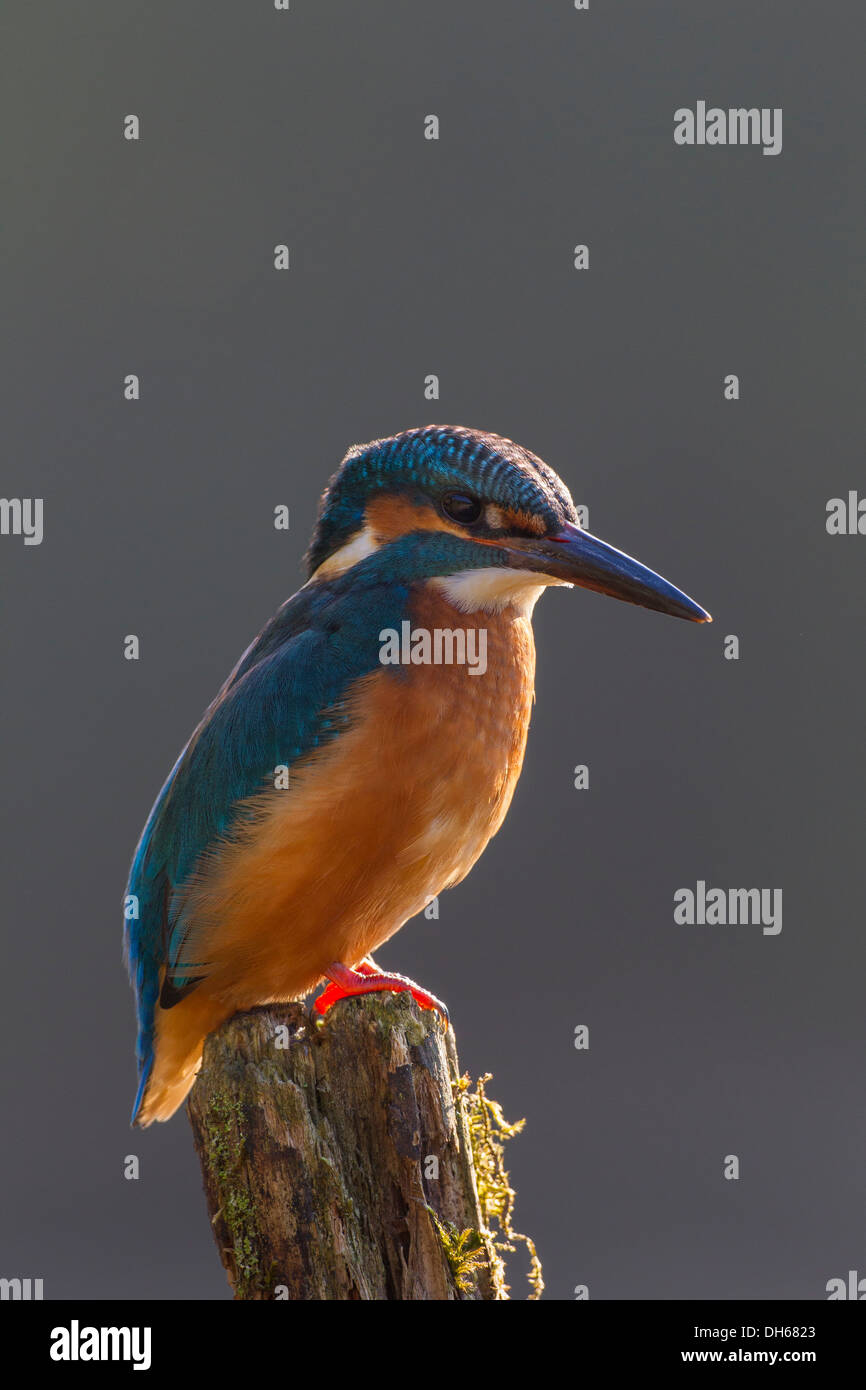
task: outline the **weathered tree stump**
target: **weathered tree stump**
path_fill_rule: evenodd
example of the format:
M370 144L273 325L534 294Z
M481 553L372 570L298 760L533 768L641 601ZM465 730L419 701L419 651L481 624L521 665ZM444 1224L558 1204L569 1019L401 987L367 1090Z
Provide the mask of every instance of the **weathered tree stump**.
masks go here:
M482 1216L453 1032L431 1011L420 1009L408 995L382 994L341 1002L317 1025L302 1005L273 1005L235 1016L207 1039L202 1067L187 1105L217 1245L236 1299L489 1300L506 1296L501 1270Z

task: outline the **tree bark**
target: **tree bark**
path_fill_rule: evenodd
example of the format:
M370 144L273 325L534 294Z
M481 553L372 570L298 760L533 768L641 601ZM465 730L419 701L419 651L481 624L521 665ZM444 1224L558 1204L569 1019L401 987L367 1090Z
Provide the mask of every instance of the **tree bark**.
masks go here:
M233 1017L207 1039L202 1066L187 1106L216 1242L236 1299L490 1300L505 1295L496 1277L493 1250L482 1219L472 1155L453 1032L432 1011L420 1009L408 995L384 993L341 1002L318 1024L301 1004L265 1006Z

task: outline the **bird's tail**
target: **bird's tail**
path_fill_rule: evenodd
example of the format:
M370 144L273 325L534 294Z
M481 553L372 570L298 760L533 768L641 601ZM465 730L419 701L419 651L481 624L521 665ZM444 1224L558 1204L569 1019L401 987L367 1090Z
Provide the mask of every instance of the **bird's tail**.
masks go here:
M142 1127L171 1118L189 1093L200 1067L205 1038L232 1011L204 991L198 990L167 1011L157 1006L154 1021L154 1044L149 1066L142 1073L132 1116L133 1124Z

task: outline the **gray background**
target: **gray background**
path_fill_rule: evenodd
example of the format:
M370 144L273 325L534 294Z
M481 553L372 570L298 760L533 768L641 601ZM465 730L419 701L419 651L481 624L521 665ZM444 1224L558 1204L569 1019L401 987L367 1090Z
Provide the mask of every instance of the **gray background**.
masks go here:
M3 493L45 497L43 546L0 538L5 706L3 722L2 1274L45 1278L45 1296L226 1298L185 1116L141 1134L126 1127L134 1089L132 1004L120 962L120 901L129 859L152 800L199 715L248 641L301 578L300 563L321 488L349 444L435 420L496 430L542 454L590 508L590 528L667 575L716 614L712 628L694 627L578 591L549 594L537 609L538 695L525 770L506 825L466 883L442 898L439 922L413 921L381 954L449 1001L464 1067L495 1072L492 1092L527 1131L510 1148L520 1227L536 1237L552 1298L587 1282L592 1298L822 1298L827 1279L865 1268L862 867L864 538L826 536L825 501L864 484L859 391L862 351L862 23L859 4L601 3L577 14L569 0L294 1L288 15L260 3L101 3L3 6ZM673 110L698 101L784 108L784 151L675 147ZM672 893L701 878L718 886L784 888L784 928L675 926ZM125 373L141 374L141 402L122 401ZM274 243L291 246L291 272L272 270ZM572 270L574 243L590 244L591 271ZM138 145L121 139L127 112L143 121ZM291 506L290 534L273 531L272 508ZM426 373L441 374L441 401L422 399ZM141 1155L141 1181L122 1179L125 1154ZM123 660L122 638L141 635L141 661ZM426 113L441 116L440 142L421 138ZM727 372L740 374L741 401L722 400ZM591 790L572 789L575 763L590 764ZM572 1048L575 1024L590 1024L590 1052ZM740 1155L740 1182L721 1177L727 1153ZM722 659L725 634L740 636L741 660Z

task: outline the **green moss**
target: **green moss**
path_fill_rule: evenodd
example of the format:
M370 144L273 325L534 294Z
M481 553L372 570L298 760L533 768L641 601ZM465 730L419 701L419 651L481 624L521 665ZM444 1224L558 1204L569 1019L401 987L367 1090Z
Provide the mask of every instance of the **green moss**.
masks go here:
M258 1262L259 1234L257 1217L253 1201L242 1174L242 1163L246 1142L242 1103L216 1094L210 1102L206 1118L208 1163L217 1189L219 1206L217 1216L224 1223L231 1243L228 1249L234 1268L234 1286L237 1299L248 1299L253 1293L271 1292L275 1271L262 1272Z
M404 1033L409 1046L419 1046L427 1036L428 1026L419 1006L414 1002L409 994L404 992L398 993L384 991L365 996L365 1012L383 1033L389 1033L399 1026Z
M529 1299L539 1299L544 1288L542 1267L533 1241L513 1228L513 1214L516 1195L504 1164L505 1142L523 1130L525 1120L512 1123L506 1121L500 1106L486 1095L485 1086L491 1078L489 1072L479 1079L473 1092L468 1074L455 1083L455 1098L462 1102L466 1116L484 1230L481 1234L488 1240L493 1253L492 1282L497 1299L507 1299L509 1294L503 1254L515 1252L517 1243L525 1245L530 1258L530 1268L527 1276L530 1287Z
M426 1209L430 1215L438 1234L455 1284L461 1292L468 1293L477 1290L476 1276L478 1271L487 1264L487 1251L482 1233L469 1227L459 1233L452 1223L441 1221L433 1209L427 1205Z

